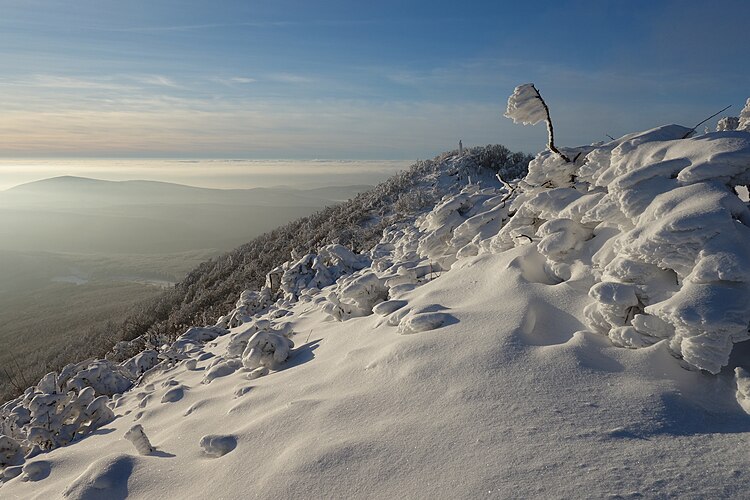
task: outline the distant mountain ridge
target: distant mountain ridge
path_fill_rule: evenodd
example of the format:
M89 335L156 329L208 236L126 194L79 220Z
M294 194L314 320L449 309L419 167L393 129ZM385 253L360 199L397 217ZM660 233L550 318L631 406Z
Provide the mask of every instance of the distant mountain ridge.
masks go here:
M369 185L355 185L333 186L310 189L298 189L287 187L265 187L241 189L224 189L199 187L161 181L139 180L114 181L72 176L60 176L22 184L0 192L0 206L33 206L53 202L68 205L123 205L156 204L207 204L265 206L323 206L352 198L357 194L373 187Z

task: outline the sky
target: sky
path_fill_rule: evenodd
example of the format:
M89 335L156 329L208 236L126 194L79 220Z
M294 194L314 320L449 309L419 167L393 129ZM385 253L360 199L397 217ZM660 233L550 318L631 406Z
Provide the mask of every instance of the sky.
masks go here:
M0 157L80 157L342 159L424 159L456 147L460 138L465 145L504 144L514 150L536 152L545 146L545 128L515 125L502 115L508 97L519 83L534 82L550 105L559 146L585 144L667 123L692 125L731 103L729 114L738 115L750 93L750 67L747 63L747 21L750 17L750 1L534 1L339 1L275 0L271 1L119 0L0 0Z

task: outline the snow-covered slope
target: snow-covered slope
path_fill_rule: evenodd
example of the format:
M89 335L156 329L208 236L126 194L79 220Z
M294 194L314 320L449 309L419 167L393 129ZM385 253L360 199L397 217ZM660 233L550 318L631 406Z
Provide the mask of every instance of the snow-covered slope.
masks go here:
M270 273L262 290L248 290L215 326L191 328L172 345L144 353L121 366L100 362L49 376L17 400L1 407L0 461L8 462L0 492L3 498L229 498L240 497L281 498L413 498L746 497L750 487L750 389L748 335L749 212L732 187L749 183L750 132L725 131L686 138L691 130L673 125L626 136L610 143L564 150L571 162L545 151L537 156L522 182L502 185L483 181L450 195L414 222L391 226L368 254L356 254L337 244L297 257ZM108 410L94 396L114 392ZM123 392L117 383L134 379L135 386ZM448 157L446 170L461 159Z

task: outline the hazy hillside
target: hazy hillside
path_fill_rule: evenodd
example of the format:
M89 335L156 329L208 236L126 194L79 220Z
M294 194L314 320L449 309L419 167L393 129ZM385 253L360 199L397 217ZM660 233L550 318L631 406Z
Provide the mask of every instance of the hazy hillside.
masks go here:
M120 338L122 321L162 296L164 288L182 280L189 271L205 260L292 220L354 196L369 186L340 186L302 190L287 187L231 190L207 189L168 183L147 181L112 182L78 177L59 177L22 185L0 193L0 345L0 367L16 361L28 368L30 378L73 357L98 353L104 345L111 345ZM0 394L6 394L7 386L0 384Z

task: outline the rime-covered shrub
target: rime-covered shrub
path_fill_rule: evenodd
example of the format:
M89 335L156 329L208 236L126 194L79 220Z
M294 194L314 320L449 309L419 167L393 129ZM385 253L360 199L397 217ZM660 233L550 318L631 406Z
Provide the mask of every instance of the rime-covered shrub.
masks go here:
M291 350L295 345L292 341L283 335L270 331L258 331L249 339L242 357L242 363L244 367L250 370L254 370L261 367L265 367L269 369L276 369L289 357Z
M738 129L740 122L739 117L722 117L717 123L716 132L726 131L733 131Z
M377 276L375 272L366 272L353 275L340 280L335 287L326 296L327 302L324 306L323 310L335 319L342 321L354 317L365 316L371 314L374 306L378 303L387 300L389 289L386 285L386 280Z
M136 379L155 366L159 363L159 351L152 349L148 350L144 350L121 364L124 369L129 373L132 379Z
M491 242L490 250L499 251L530 243L546 259L545 270L556 281L571 279L571 264L578 262L578 269L585 268L580 252L593 237L599 250L593 255L591 273L581 272L582 280L592 274L595 280L589 294L594 301L584 310L590 328L608 335L614 344L637 349L667 338L670 349L690 366L716 373L727 363L732 344L748 339L750 316L750 214L733 191L734 186L750 184L750 133L732 130L733 120L726 120L719 126L723 131L685 138L692 129L671 125L629 135L606 144L566 150L573 162L544 150L531 163L510 209L516 213ZM519 87L511 97L508 115L515 120L530 123L541 118L530 90ZM750 104L739 118L739 130L748 125Z
M133 381L130 376L129 372L120 366L106 360L96 360L91 362L84 368L78 371L65 383L68 390L80 391L88 387L92 388L99 395L104 395L111 396L118 393L123 393L132 386Z

